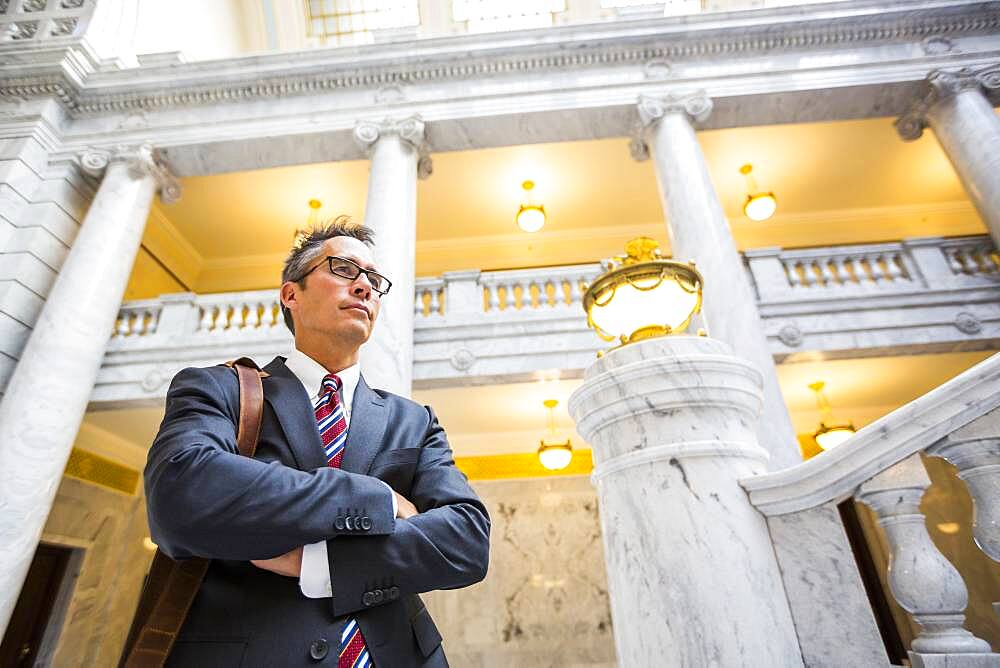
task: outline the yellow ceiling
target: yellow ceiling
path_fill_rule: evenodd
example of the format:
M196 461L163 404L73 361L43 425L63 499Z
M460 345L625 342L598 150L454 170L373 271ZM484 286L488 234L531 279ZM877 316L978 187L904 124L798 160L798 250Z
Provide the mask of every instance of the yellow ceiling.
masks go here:
M882 241L906 236L971 234L985 232L932 133L911 144L900 141L889 118L857 121L741 128L701 132L699 136L715 185L740 248L777 245L788 247ZM434 174L418 185L417 262L419 276L467 268L492 269L594 261L619 251L622 242L639 233L653 234L666 245L666 235L652 162L633 162L624 138L433 154ZM295 229L305 224L310 198L322 200L324 217L344 213L362 221L364 216L367 181L367 161L345 161L183 179L183 196L177 204L158 208L203 261L202 272L191 287L197 291L240 290L272 286ZM778 216L763 223L752 223L741 215L747 188L738 168L749 161L761 188L775 191L779 205ZM520 183L527 178L536 181L536 195L549 213L545 229L533 235L518 231L512 219L521 198Z
M989 356L989 351L786 364L778 366L779 381L797 433L814 431L819 421L813 393L806 386L816 380L826 380L826 393L837 419L850 420L859 428L925 393ZM568 397L582 382L579 378L501 385L422 390L414 392L414 399L432 406L446 429L456 455L463 456L533 452L545 431L547 413L541 403L544 399L555 398L560 402L556 410L558 435L573 437L576 447L583 447L582 439L576 434L566 408ZM85 418L88 424L110 432L144 449L150 443L162 418L162 408L135 409L91 412Z

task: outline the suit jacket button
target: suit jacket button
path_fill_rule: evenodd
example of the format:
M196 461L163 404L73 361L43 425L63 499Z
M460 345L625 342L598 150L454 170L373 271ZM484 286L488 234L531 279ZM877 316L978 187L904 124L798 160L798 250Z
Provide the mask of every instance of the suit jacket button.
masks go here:
M389 600L395 600L399 598L399 590L398 586L392 586L388 591Z
M369 606L373 605L374 601L374 594L370 591L366 591L363 595L363 603L365 606Z
M338 516L335 521L334 525L335 529L342 532L345 528L344 517Z
M328 655L329 649L329 645L327 639L319 639L311 643L310 648L310 657L317 661L321 661Z
M350 516L345 518L344 522L346 529L352 531L355 529L354 518Z
M367 531L371 530L372 526L372 522L368 516L363 516L360 522L360 526L362 530Z
M373 591L374 597L374 602L379 603L383 602L385 594L382 589L377 589Z

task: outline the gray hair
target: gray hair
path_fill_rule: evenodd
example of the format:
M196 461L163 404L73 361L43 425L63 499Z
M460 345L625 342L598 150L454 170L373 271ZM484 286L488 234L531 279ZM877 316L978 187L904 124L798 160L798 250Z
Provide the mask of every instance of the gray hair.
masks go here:
M353 223L349 216L341 215L310 229L300 230L296 233L296 240L284 263L281 278L282 283L295 282L304 288L304 276L310 265L323 254L323 246L327 240L337 237L349 237L357 239L370 247L374 247L374 231L366 226ZM281 309L285 324L291 332L295 332L291 311L281 304Z

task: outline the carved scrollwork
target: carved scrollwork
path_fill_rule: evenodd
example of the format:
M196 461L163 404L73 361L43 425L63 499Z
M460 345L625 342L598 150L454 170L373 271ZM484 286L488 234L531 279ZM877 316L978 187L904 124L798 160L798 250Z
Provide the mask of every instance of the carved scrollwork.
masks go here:
M982 331L982 323L980 319L971 313L963 311L957 314L954 321L955 327L965 334L973 335Z
M803 341L803 334L800 328L792 323L784 326L779 330L778 335L779 340L788 347L797 347L801 345Z
M400 119L387 119L380 122L366 120L358 122L355 126L353 134L355 139L368 154L380 138L388 136L396 136L410 145L418 154L417 173L419 178L424 179L431 175L433 166L425 136L425 125L418 115Z
M99 149L89 149L80 154L78 158L81 169L92 176L101 177L110 164L121 163L126 165L129 176L136 179L151 176L155 179L161 200L165 203L172 203L179 199L181 192L180 184L164 163L158 151L148 144L120 145L111 150Z
M975 90L1000 90L1000 65L991 65L980 69L966 68L952 71L936 70L927 75L925 92L910 104L909 108L895 121L896 129L904 141L913 141L922 136L922 132L929 125L928 113L935 104L966 91Z
M79 159L81 168L88 174L92 176L98 176L103 173L110 161L110 153L106 151L98 149L91 149L80 154Z
M454 368L459 371L465 371L472 367L477 359L474 353L466 348L460 348L454 352L449 361Z
M669 95L664 97L640 96L638 107L640 122L645 127L654 123L669 113L686 113L694 122L704 122L711 113L713 106L712 101L703 90L685 95Z

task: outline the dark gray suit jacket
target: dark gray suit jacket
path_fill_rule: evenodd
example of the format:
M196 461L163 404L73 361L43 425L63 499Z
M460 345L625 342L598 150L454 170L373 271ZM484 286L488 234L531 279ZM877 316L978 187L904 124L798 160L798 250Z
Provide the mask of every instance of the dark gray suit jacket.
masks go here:
M264 369L271 375L263 380L266 401L256 457L252 461L237 454L235 427L240 407L235 373L225 366L183 369L174 379L167 396L165 417L149 453L144 475L151 538L172 558L207 557L214 559L170 657L169 666L336 666L340 630L347 615L355 615L378 668L447 665L437 629L417 593L463 587L486 577L490 521L485 508L454 463L452 452L432 410L407 399L368 387L362 378L355 393L342 469L327 467L309 396L279 356ZM301 593L297 579L279 576L252 566L247 560L269 558L320 540L327 540L334 598L308 599ZM380 479L414 503L421 514L408 520L395 520L386 490Z

